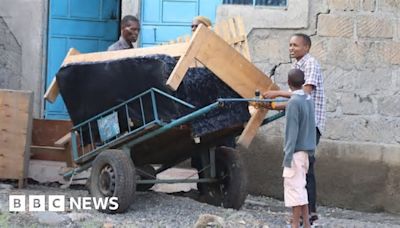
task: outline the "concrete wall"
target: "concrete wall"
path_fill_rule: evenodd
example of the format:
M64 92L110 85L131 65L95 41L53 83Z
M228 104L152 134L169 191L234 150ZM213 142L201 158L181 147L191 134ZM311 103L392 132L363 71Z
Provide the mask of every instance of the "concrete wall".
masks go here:
M21 88L22 73L21 61L22 58L21 53L21 45L19 44L2 17L0 17L0 88L5 88L12 89L16 90Z
M133 15L137 17L138 18L140 18L140 0L121 0L121 18L126 15Z
M312 36L313 45L311 52L321 63L324 72L327 101L327 126L318 149L316 168L318 184L318 202L322 204L373 211L382 210L400 213L400 70L400 1L392 0L346 0L300 1L288 0L288 8L258 8L238 6L223 6L219 8L218 19L241 14L245 20L253 62L268 75L274 65L280 64L273 78L282 88L286 88L287 73L291 66L289 62L288 42L290 35L296 32L303 32ZM282 186L281 169L284 119L262 128L250 148L243 153L250 169L251 192L282 198ZM297 23L287 23L283 18L293 18Z
M5 47L6 52L0 51L0 65L3 58L8 61L7 66L12 66L12 70L6 67L9 71L0 70L0 80L5 82L0 84L1 88L18 89L34 91L34 116L39 117L42 112L42 95L44 92L44 72L46 63L44 56L46 52L44 42L46 33L47 19L47 0L1 0L0 15L0 48L2 48L2 43L5 38Z

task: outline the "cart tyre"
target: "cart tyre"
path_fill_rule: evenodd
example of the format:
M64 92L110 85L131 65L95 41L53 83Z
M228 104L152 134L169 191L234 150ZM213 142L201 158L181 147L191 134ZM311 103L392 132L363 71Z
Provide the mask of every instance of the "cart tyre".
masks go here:
M247 173L242 159L238 151L238 150L228 147L223 146L215 149L216 174L219 181L218 183L198 183L198 188L201 195L201 199L207 203L218 206L222 206L226 208L240 209L244 202L247 196ZM205 175L209 176L209 172Z
M99 211L111 214L116 213L123 213L129 208L134 199L136 186L134 165L130 157L124 152L120 150L107 150L100 153L93 162L89 185L89 190L92 196L97 198L114 197L118 197L118 208L113 210L114 205L110 204L104 209L100 207Z
M157 178L153 178L156 176L156 172L155 168L151 165L144 165L136 168L140 170L137 170L136 173L139 179L144 180L154 180ZM155 184L153 183L151 184L137 184L136 187L136 191L146 191L153 187ZM141 170L145 172L144 174L140 172ZM153 177L151 177L145 174L149 174Z

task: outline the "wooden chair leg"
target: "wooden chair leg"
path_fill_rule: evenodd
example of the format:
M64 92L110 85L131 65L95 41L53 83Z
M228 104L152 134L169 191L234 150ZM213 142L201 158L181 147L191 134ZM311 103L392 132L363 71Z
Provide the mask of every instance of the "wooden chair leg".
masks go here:
M65 160L68 168L69 167L73 167L74 165L73 159L71 151L71 143L67 143L65 146L65 157L66 155Z
M18 178L18 188L21 189L25 187L26 185L26 180L28 180L24 178L20 178L19 180Z

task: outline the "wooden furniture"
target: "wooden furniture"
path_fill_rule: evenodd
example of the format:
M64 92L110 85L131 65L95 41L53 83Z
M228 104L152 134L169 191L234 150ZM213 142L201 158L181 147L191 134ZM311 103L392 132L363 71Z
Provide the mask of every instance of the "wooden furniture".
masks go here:
M198 61L213 72L223 81L240 95L245 98L253 98L256 90L262 92L270 90L279 90L278 86L272 82L270 78L257 68L247 59L227 43L220 37L210 30L200 25L193 36L189 46L186 52L179 60L167 81L167 85L173 89L177 89L188 69L193 61ZM239 138L238 143L245 147L249 146L264 118L267 113L267 109L257 109L253 115Z
M223 81L240 95L245 98L253 98L256 90L262 93L268 90L277 90L280 88L275 84L261 71L250 62L250 56L246 36L244 32L243 24L240 19L232 19L217 25L214 32L201 24L194 33L189 43L185 42L159 46L149 48L133 49L110 52L104 52L84 54L78 54L74 51L66 56L63 65L74 63L90 62L119 59L150 54L165 54L180 58L169 78L167 84L171 89L176 90L184 77L189 67L193 66L193 62L199 62L210 70ZM248 147L254 137L268 110L262 109L257 109L246 126L242 134L239 138L238 143L246 147ZM44 96L50 101L56 98L53 96ZM56 94L51 92L54 88L50 87L47 94Z
M245 32L244 23L242 18L238 16L239 17L230 18L226 20L220 22L215 25L214 28L209 28L212 30L219 36L227 43L234 48L240 53L247 59L251 62L251 58L248 45L247 36ZM168 41L168 44L182 43L186 43L190 42L190 36L185 36L183 37L179 37L175 40Z
M0 169L0 179L18 179L18 185L21 189L24 184L24 180L27 176L29 163L29 158L31 138L33 103L33 93L29 91L0 90Z
M56 120L34 119L33 122L32 134L31 155L31 159L37 160L41 160L56 161L66 162L68 167L72 167L73 164L71 156L69 139L65 140L69 134L72 127L72 122L63 120Z
M131 57L155 54L164 54L179 58L185 53L188 48L191 39L188 35L184 37L179 37L175 40L172 40L167 44L152 47L111 51L82 54L77 50L72 47L68 52L61 66L62 67L72 63L116 60ZM221 22L215 25L214 32L240 53L247 59L251 61L244 25L243 21L241 17L235 17ZM46 100L52 103L54 102L59 93L59 90L55 76L44 96Z
M104 52L100 52L84 54L80 54L80 52L73 48L70 49L65 58L61 66L62 67L72 63L87 62L99 61L114 60L130 57L140 56L154 54L164 54L169 55L174 57L178 57L182 55L187 48L188 43L178 43L180 44L175 44L145 48L131 49ZM44 96L46 100L52 103L55 101L59 93L59 89L56 81L56 77L54 77L49 87Z

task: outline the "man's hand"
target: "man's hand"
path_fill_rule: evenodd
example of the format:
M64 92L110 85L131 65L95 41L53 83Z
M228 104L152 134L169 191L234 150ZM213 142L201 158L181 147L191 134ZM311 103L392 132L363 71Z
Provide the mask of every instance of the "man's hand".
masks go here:
M263 97L267 99L273 99L279 96L280 96L279 93L279 91L275 91L271 90L269 91L267 91L262 94Z

